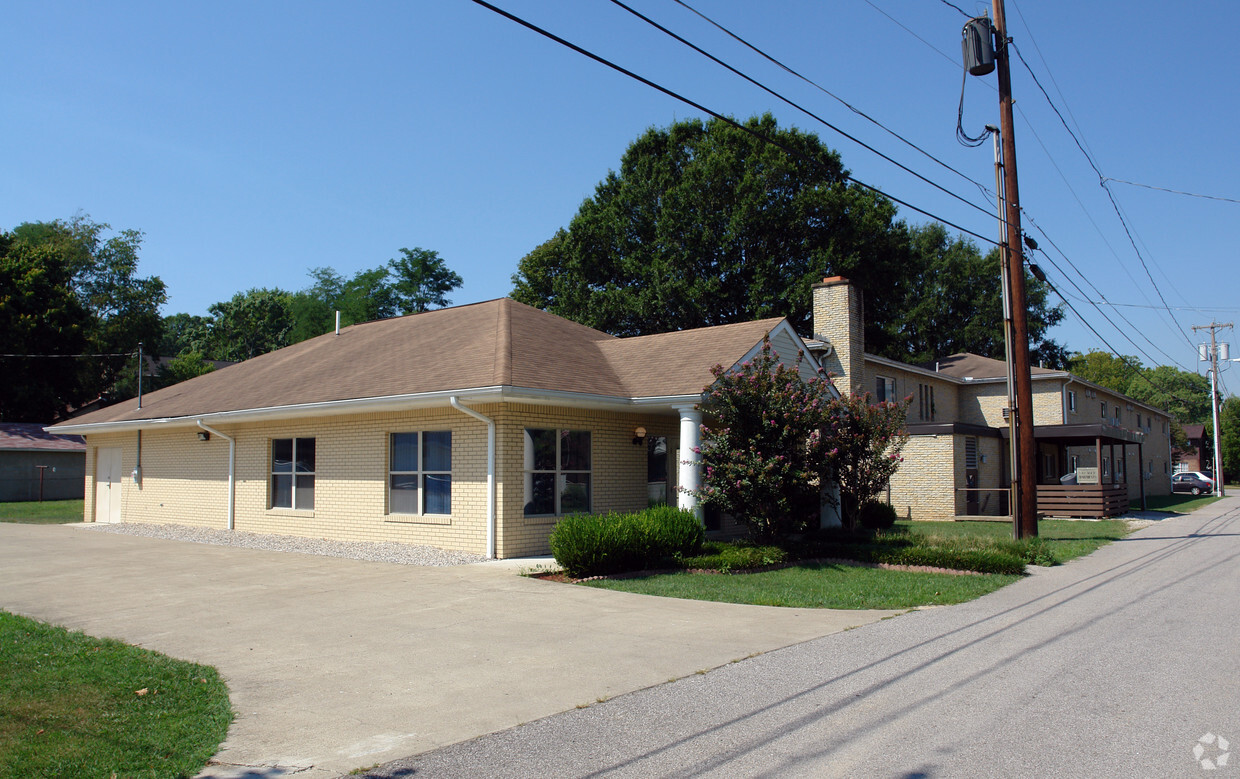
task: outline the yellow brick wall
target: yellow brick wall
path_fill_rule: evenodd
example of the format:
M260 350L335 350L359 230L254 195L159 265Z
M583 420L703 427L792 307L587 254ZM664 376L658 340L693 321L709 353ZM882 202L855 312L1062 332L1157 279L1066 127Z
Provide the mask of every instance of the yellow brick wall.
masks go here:
M863 301L859 290L841 279L813 285L813 337L827 340L833 348L833 353L820 359L823 368L834 377L835 384L841 393L850 394L858 387L864 391L868 386L864 356Z
M407 412L332 416L296 421L212 426L236 439L235 530L350 541L395 541L486 554L487 427L484 423L449 408ZM597 511L633 511L647 506L647 448L632 443L634 428L644 426L650 436L667 436L670 450L678 446L679 420L674 414L625 414L497 404L475 408L497 422L497 553L500 558L548 553L547 537L558 518L526 518L523 513L523 432L526 426L589 430L592 435L592 510ZM196 428L183 427L142 433L143 478L139 486L129 475L137 459L137 433L88 435L85 520L94 520L94 461L99 446L121 446L123 462L122 521L227 527L228 442L220 435L199 442ZM452 432L451 515L400 515L387 513L389 433L448 430ZM270 443L273 438L316 438L314 510L270 508ZM669 502L675 501L676 452L669 452Z
M633 444L634 428L644 426L648 436L666 436L668 440L668 503L676 502L675 482L678 465L679 418L671 415L626 414L531 405L509 404L494 415L499 425L497 448L500 516L505 517L497 538L497 554L501 557L517 557L550 553L548 537L559 517L525 517L524 512L524 429L529 428L587 430L592 433L591 511L595 513L636 511L647 507L647 447Z
M915 436L910 439L903 452L904 461L893 477L890 486L891 502L899 517L917 520L950 520L956 515L954 478L956 469L953 436ZM959 480L963 485L963 465Z

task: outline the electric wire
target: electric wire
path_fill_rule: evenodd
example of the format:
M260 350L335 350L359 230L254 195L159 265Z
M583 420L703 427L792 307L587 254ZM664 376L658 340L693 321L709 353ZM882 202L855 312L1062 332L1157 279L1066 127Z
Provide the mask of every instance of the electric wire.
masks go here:
M1111 355L1122 359L1123 355L1110 344L1080 313L1071 303L1051 282L1047 281L1048 286L1092 333L1104 344ZM1138 376L1157 391L1173 398L1177 397L1177 393L1161 385L1149 377L1144 366L1138 366L1134 371L1134 375Z
M1212 200L1236 204L1240 204L1240 199L1196 193L1136 182L1119 179L1111 177L1104 177L1104 181L1111 181L1136 187L1140 187L1179 195Z
M137 351L123 353L93 353L69 354L0 354L0 358L98 358L129 357L136 356Z
M986 198L995 198L995 193L986 185L939 158L907 138L901 135L823 86L789 66L694 7L683 0L672 1L694 14L726 35L784 71L832 98L854 113L870 122L942 167L978 187Z
M939 0L942 4L959 12L963 16L970 19L975 18L969 14L958 6L952 3L947 0Z
M913 170L833 124L815 113L763 84L629 6L620 0L611 0L612 3L679 42L783 102L819 122L837 133L951 197L989 216L991 212L990 208L980 206Z
M584 56L618 72L735 128L763 142L768 143L811 165L818 165L813 159L793 148L742 124L699 103L588 50L484 0L471 0L476 4L485 8ZM842 178L864 189L868 190L990 245L1000 245L995 240L945 219L907 201L884 192L879 188L862 181L849 174L842 174Z
M1010 41L1008 46L1016 53L1018 58L1029 74L1074 142L1098 177L1100 185L1106 193L1141 264L1155 292L1163 304L1179 332L1191 346L1193 342L1176 318L1153 276L1145 259L1138 246L1130 228L1110 188L1106 186L1105 177L1087 150L1069 125L1056 105L1024 58L1018 47Z

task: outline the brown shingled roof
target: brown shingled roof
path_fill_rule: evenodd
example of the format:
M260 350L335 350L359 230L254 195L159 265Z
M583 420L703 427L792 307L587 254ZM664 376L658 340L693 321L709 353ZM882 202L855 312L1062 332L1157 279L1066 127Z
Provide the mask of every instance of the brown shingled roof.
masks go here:
M970 353L960 353L920 365L925 369L935 371L956 378L971 378L975 379L996 378L1007 378L1006 362ZM1033 367L1031 371L1032 375L1040 375L1062 373L1062 371Z
M733 365L782 320L775 319L625 339L621 339L505 298L356 325L272 352L146 395L140 411L133 399L71 420L74 425L184 417L231 411L274 408L304 404L497 387L513 387L624 398L698 394L713 380L709 369L717 364Z

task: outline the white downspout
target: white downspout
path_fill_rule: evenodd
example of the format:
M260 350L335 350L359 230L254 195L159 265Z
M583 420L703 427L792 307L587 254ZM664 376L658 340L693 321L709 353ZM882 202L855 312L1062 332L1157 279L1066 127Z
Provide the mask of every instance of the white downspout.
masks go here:
M209 433L220 436L229 442L228 504L227 509L227 529L232 532L235 528L235 438L221 432L205 424L200 420L196 420L198 426Z
M488 559L496 559L496 525L495 502L495 454L496 450L495 433L495 423L493 419L489 418L474 410L461 404L456 396L449 396L449 402L452 407L487 424L488 428L487 451L487 524L486 555Z

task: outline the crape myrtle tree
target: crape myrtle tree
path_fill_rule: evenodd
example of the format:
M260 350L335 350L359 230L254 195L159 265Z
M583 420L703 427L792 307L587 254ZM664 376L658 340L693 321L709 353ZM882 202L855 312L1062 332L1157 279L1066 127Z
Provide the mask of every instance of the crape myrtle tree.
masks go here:
M911 402L911 396L901 401L885 401L874 403L869 393L855 393L835 401L832 405L828 436L832 445L829 454L834 467L834 475L840 489L842 522L848 527L856 528L862 506L877 499L886 488L902 461L901 453L909 438L906 428L907 410Z
M817 527L824 502L832 499L822 488L833 479L839 486L847 525L855 526L858 508L879 495L899 466L901 450L906 442L905 417L909 401L872 404L868 395L836 398L830 380L821 374L805 382L800 373L803 358L800 353L794 366L784 365L766 340L757 356L731 371L715 366L716 381L707 389L702 408L712 422L703 426L702 447L703 483L698 495L704 505L715 507L745 523L756 540L772 540Z
M831 472L830 441L822 429L828 425L834 397L829 380L821 375L804 382L799 371L803 358L799 353L795 367L782 364L767 339L758 354L731 372L718 365L712 371L717 380L707 389L702 409L712 422L703 426L701 450L703 477L698 496L704 505L719 509L745 524L754 538L768 542L818 525L824 492L820 487Z

